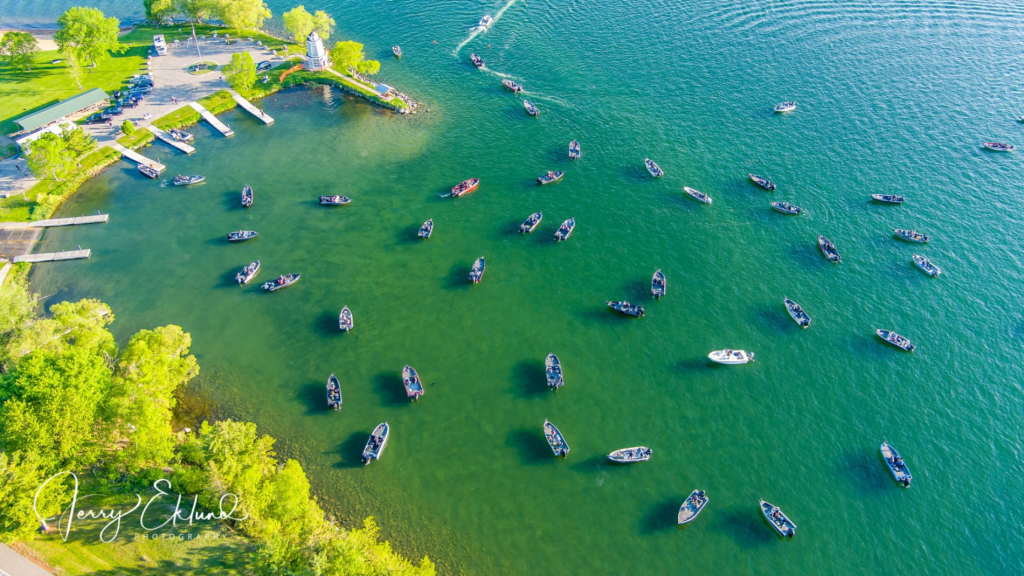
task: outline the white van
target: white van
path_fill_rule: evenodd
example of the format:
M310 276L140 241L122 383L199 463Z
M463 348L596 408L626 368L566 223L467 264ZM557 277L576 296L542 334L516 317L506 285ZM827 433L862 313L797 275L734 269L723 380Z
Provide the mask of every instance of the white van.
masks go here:
M153 44L157 55L161 56L166 55L167 51L166 42L165 44L164 35L160 34L158 35L154 35L153 40Z

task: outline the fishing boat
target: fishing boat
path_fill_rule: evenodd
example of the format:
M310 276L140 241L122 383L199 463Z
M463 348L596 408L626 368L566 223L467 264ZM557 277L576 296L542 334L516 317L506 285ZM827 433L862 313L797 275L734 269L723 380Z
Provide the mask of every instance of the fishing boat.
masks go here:
M941 269L935 265L927 258L921 255L913 254L913 262L923 271L930 276L935 277L941 274Z
M841 261L841 257L838 252L834 244L828 239L822 235L819 235L818 240L818 245L822 252L829 261L833 263L837 263Z
M417 234L419 238L427 239L431 236L434 225L432 219L429 219L421 226Z
M652 177L659 178L665 174L662 170L655 162L648 158L645 158L644 163L647 170L651 175Z
M485 31L493 24L493 18L489 15L484 15L479 22L478 27L479 28Z
M651 283L651 290L652 294L655 298L659 298L665 295L667 290L666 277L660 268L653 275Z
M912 480L912 474L898 452L886 441L881 444L880 449L883 458L895 480L904 487L909 487Z
M773 505L763 500L760 500L760 507L765 518L780 536L787 537L791 537L795 535L796 525L786 517L779 507Z
M377 426L371 434L363 451L362 456L364 465L368 465L373 460L379 460L388 442L390 429L387 420Z
M904 201L904 197L896 195L878 194L871 194L871 199L877 202L891 204L902 204Z
M475 54L471 54L470 57L473 64L479 69L483 69L485 66L483 59Z
M227 240L230 242L236 242L248 240L256 237L258 234L257 232L249 230L241 230L233 232L227 234Z
M677 524L680 525L686 524L694 520L708 503L709 499L704 490L694 490L680 507L677 518Z
M354 328L354 319L350 309L345 305L339 313L339 329L344 332L348 332Z
M397 45L396 45L392 47L393 54L400 59L402 55L402 51L401 48Z
M184 143L188 143L194 139L194 136L190 133L177 129L172 129L168 131L169 136L176 141Z
M262 289L267 292L273 292L289 286L299 281L300 277L300 274L285 274L272 281L266 282L262 285Z
M342 396L340 388L340 382L332 372L327 381L326 390L327 404L328 408L333 408L336 412L342 408Z
M644 309L642 305L633 305L625 301L607 301L605 304L613 310L622 314L634 317L640 317L644 316Z
M652 452L650 448L642 446L627 448L614 451L607 456L608 460L618 463L631 463L647 461L651 458Z
M761 187L769 191L776 191L776 184L767 179L756 174L748 173L748 178Z
M475 178L464 181L451 189L451 196L456 198L470 194L477 190L480 180Z
M538 177L537 181L539 185L545 185L553 183L561 180L564 175L564 171L548 171L546 174Z
M138 169L140 173L152 179L159 177L159 172L155 169L145 164L139 164Z
M483 256L480 256L473 264L469 275L469 279L474 285L481 281L485 271L485 260Z
M417 401L419 397L424 394L424 389L417 373L411 366L406 365L403 369L402 374L403 384L408 397L413 401Z
M575 139L569 143L569 159L579 159L581 156L581 150L580 143Z
M504 79L500 82L505 88L515 93L523 91L523 87L519 84L509 79Z
M551 353L546 357L545 364L545 369L547 385L556 391L564 384L562 368L559 360L555 354Z
M521 233L530 233L535 230L542 220L543 217L542 212L536 212L532 214L521 224L519 229Z
M320 205L336 206L345 205L349 204L352 200L345 196L331 195L325 195L319 197L319 201Z
M917 243L927 243L929 239L927 235L914 230L898 229L894 229L894 236L905 241Z
M771 206L777 211L784 214L791 215L799 215L802 210L799 206L794 205L787 202L771 202Z
M713 201L711 197L704 193L698 190L688 187L684 186L684 192L696 200L704 204L711 204Z
M570 218L562 223L556 232L555 235L556 242L559 241L567 240L574 230L576 224L574 218Z
M252 207L254 198L252 187L245 185L241 193L241 205L244 207Z
M909 352L914 352L917 346L908 339L898 334L893 331L881 329L876 329L876 335L889 344L902 350Z
M556 456L566 457L570 449L564 438L558 429L546 419L543 426L544 434L551 448Z
M240 285L244 285L251 281L255 277L259 270L261 265L259 260L256 260L244 267L241 271L236 274L236 280Z
M1015 146L1011 144L994 142L986 142L981 145L985 148L993 151L1004 152L1011 152L1015 150Z
M177 186L184 186L196 184L201 182L205 180L205 176L199 175L180 175L180 174L173 178L172 183Z
M741 350L724 349L709 353L708 358L712 361L720 364L731 365L739 365L754 361L754 353Z
M803 328L807 328L811 322L811 320L801 306L787 297L784 297L784 304L787 310L796 323Z
M774 107L774 112L779 113L784 113L794 111L796 108L796 102L792 101L787 101L779 104Z
M538 108L534 104L527 100L523 100L524 107L528 113L532 116L538 116L540 112Z

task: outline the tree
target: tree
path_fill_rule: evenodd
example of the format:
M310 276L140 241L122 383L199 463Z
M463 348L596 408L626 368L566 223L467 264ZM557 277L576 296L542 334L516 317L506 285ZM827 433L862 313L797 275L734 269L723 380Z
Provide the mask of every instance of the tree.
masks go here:
M332 33L336 22L329 14L321 10L314 12L313 19L314 24L313 28L324 41L328 39Z
M120 128L122 132L126 135L132 135L135 131L135 127L133 122L126 119L122 124Z
M18 540L30 540L39 526L35 511L45 518L57 515L68 498L64 483L57 481L49 482L36 500L36 492L48 478L40 467L39 456L34 453L14 452L10 453L0 452L0 542L9 543Z
M313 15L307 11L302 4L295 8L282 14L282 22L285 29L297 43L303 43L315 26Z
M76 54L69 51L70 52L63 53L66 66L66 71L67 75L73 78L79 89L83 89L80 79L81 73L81 64Z
M71 130L66 130L62 133L62 137L71 156L76 160L95 149L97 145L96 141L90 136L80 127L77 127Z
M30 33L12 31L4 34L0 41L0 58L11 66L17 70L23 71L31 69L31 65L38 50L38 45L34 37Z
M38 319L24 326L11 341L7 347L10 362L15 365L33 351L42 350L59 353L73 347L87 350L108 361L116 356L116 343L112 335L106 328L114 319L109 307L96 299L84 299L77 302L63 302L50 307L52 317Z
M71 164L74 160L68 149L67 144L63 138L55 134L47 132L30 144L29 151L25 156L29 168L41 179L49 175L55 180L60 180L71 168Z
M378 73L380 69L380 62L375 60L361 60L355 67L360 74L369 75L374 75Z
M343 41L337 43L331 51L331 57L335 67L345 71L353 69L361 73L370 75L375 74L379 71L380 63L374 60L366 60L362 44L354 41Z
M31 322L35 315L35 301L36 295L29 292L25 281L20 278L9 278L0 288L0 362L5 367L8 360L8 351L10 343L17 338L21 331ZM7 371L0 366L0 374Z
M54 36L54 40L62 53L68 56L72 55L83 61L88 60L95 66L97 59L106 55L109 50L119 53L126 51L126 47L118 41L119 21L116 17L106 18L101 10L95 8L71 7L58 18L58 29Z
M144 6L147 19L154 20L161 22L172 17L176 14L180 12L180 4L179 0L144 0Z
M240 92L247 92L254 84L256 80L256 65L251 55L247 52L239 52L234 54L225 70L227 81L234 89Z
M264 20L271 18L271 12L262 0L218 0L217 14L222 21L230 27L242 30L256 30L262 27Z
M173 0L175 8L175 12L184 15L190 20L194 20L201 23L205 19L209 19L217 15L219 10L219 0Z

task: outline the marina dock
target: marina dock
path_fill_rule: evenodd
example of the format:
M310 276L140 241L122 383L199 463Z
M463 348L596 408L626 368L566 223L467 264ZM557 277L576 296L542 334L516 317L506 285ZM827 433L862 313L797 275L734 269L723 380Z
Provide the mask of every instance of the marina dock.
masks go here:
M219 120L202 105L197 102L190 102L189 105L194 109L199 112L202 117L219 131L226 137L230 137L234 135L234 132L225 124Z
M145 127L153 133L156 137L162 141L187 154L191 154L196 151L194 147L174 139L166 132L152 125Z
M254 105L235 91L230 89L228 91L236 102L244 109L260 120L264 122L265 125L270 125L274 123L274 119L268 115L262 110Z
M109 214L97 214L95 215L73 217L26 222L8 222L0 223L0 229L33 228L37 228L69 226L98 223L107 223L109 220Z
M139 164L145 164L155 169L158 173L162 173L166 168L166 166L130 150L115 142L111 142L109 145L116 150L121 151L122 156Z
M41 262L60 261L78 259L86 259L91 257L91 249L79 249L75 250L48 253L28 254L14 257L12 261L16 263L21 262Z

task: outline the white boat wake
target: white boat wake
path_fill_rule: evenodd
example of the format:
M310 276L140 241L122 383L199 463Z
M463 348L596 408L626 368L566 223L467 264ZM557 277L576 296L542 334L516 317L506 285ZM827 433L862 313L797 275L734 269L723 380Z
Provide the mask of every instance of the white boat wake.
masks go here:
M486 30L478 26L473 28L469 36L460 43L457 46L453 52L453 56L457 56L461 49L480 34ZM498 21L502 16L517 0L510 0L494 15L491 26L492 27L497 24Z

